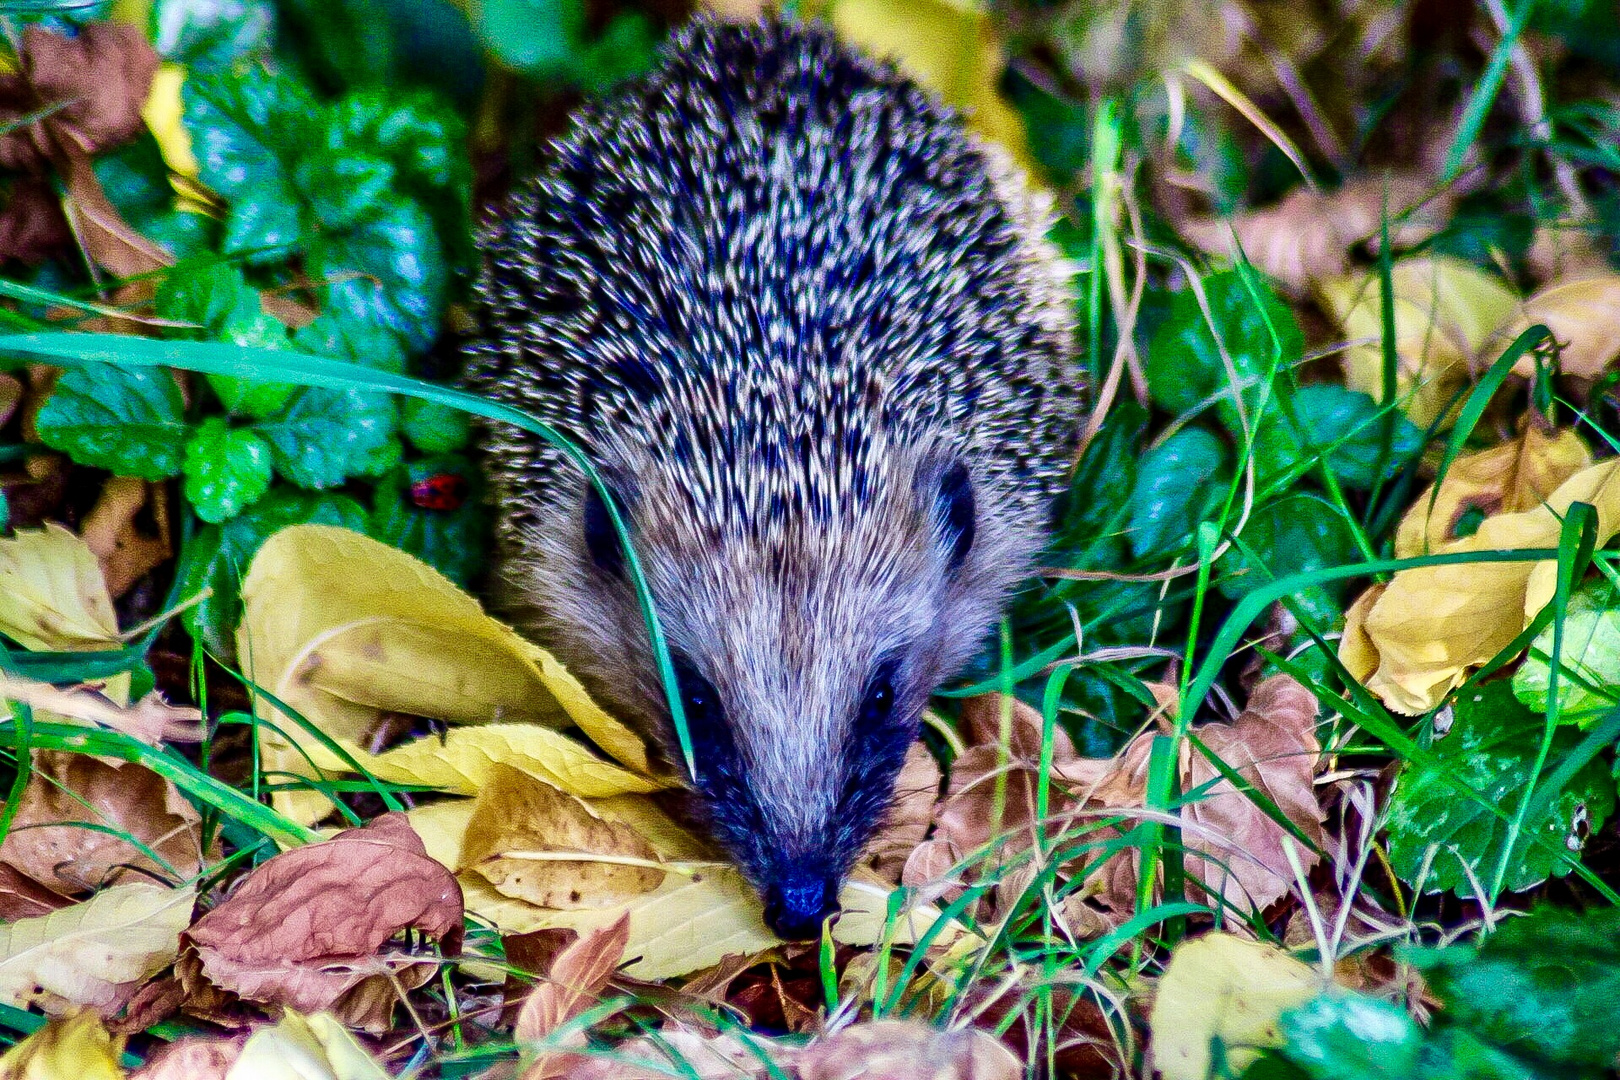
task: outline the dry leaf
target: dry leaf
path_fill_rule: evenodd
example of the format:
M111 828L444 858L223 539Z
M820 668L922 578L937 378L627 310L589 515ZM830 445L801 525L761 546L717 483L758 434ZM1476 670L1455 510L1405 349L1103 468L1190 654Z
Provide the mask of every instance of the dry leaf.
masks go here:
M1017 1080L1024 1076L1024 1066L1005 1045L987 1032L974 1028L943 1030L915 1020L880 1020L857 1024L810 1044L798 1059L799 1080Z
M42 916L70 905L73 901L51 890L7 864L0 862L0 923L11 923L21 919Z
M1588 228L1568 227L1558 223L1536 225L1525 259L1531 275L1539 281L1552 282L1601 275L1610 272L1610 262L1595 241L1594 231Z
M112 602L95 556L82 540L60 525L48 524L41 530L19 530L11 538L0 538L0 631L33 651L101 651L118 648L121 644Z
M1566 480L1592 464L1592 454L1576 431L1548 432L1532 421L1527 423L1521 438L1486 450L1459 456L1449 468L1436 496L1431 484L1402 517L1395 539L1396 558L1410 558L1429 554L1458 539L1457 526L1471 511L1485 516L1526 511L1540 505Z
M121 1080L125 1075L119 1060L123 1050L124 1038L110 1035L95 1011L85 1010L65 1019L50 1022L8 1050L0 1060L0 1080Z
M128 684L128 675L116 676L100 690L87 686L64 689L0 672L0 706L5 699L30 704L38 714L47 714L54 719L98 725L125 733L151 745L167 742L196 742L202 737L204 727L200 710L193 707L170 706L155 690L130 707L109 699L109 694L121 695Z
M482 611L477 602L432 568L400 550L345 529L305 524L280 531L263 544L243 582L244 617L238 632L238 651L248 675L348 749L357 750L384 712L397 712L474 725L500 721L555 727L576 725L632 772L601 762L598 771L645 778L648 767L645 744L591 701L578 682L555 659ZM261 698L260 715L277 723L298 746L268 732L264 736L266 767L310 775L301 749L331 760L321 743ZM277 808L303 822L315 821L330 810L326 797L310 791L278 793ZM438 748L422 747L424 760L437 757ZM643 779L641 791L657 785Z
M645 1036L627 1042L616 1048L611 1059L605 1056L581 1057L570 1073L569 1080L666 1080L673 1075L692 1080L762 1080L771 1074L760 1058L771 1061L780 1070L791 1070L799 1047L772 1041L739 1031L704 1035L683 1027L666 1026L655 1039Z
M1364 617L1348 626L1339 651L1356 673L1367 671L1370 657L1377 657L1363 684L1394 711L1413 716L1433 708L1477 666L1489 660L1509 644L1552 597L1556 562L1519 561L1466 563L1400 570L1372 602L1351 609ZM1531 510L1487 517L1474 535L1443 545L1439 553L1556 548L1561 531L1561 520L1573 502L1587 502L1597 509L1599 547L1620 531L1620 459L1610 459L1579 472L1559 486L1546 503Z
M175 960L180 933L190 922L195 896L194 888L169 889L150 882L136 881L111 887L78 904L44 915L0 926L0 1001L22 1009L34 1004L50 1013L59 1013L81 1004L109 1014L122 1006L142 983Z
M198 175L198 164L192 149L190 134L183 121L182 89L186 75L186 69L179 64L162 63L152 79L149 93L142 107L142 118L158 145L165 163L173 173L195 180Z
M138 764L108 761L78 753L40 751L35 754L34 768L9 831L0 845L0 859L57 891L73 893L94 889L132 875L182 880L193 878L203 869L199 813L172 783ZM164 861L159 864L119 834L126 834L156 853Z
M82 523L80 535L99 562L109 593L114 598L119 597L149 572L169 559L173 553L170 545L167 492L164 486L129 477L113 477L106 482L96 503ZM156 535L149 535L136 525L137 517L149 504L156 527Z
M246 1036L219 1038L187 1036L156 1049L136 1071L130 1075L130 1080L224 1080L240 1055Z
M1620 274L1604 273L1555 283L1524 301L1521 319L1503 335L1509 340L1536 323L1545 325L1559 345L1560 367L1563 373L1585 379L1598 379L1620 352L1620 322L1615 316L1620 309ZM1534 374L1534 358L1526 354L1515 364L1515 373L1528 378Z
M552 965L547 979L535 987L523 1004L514 1027L514 1039L520 1044L535 1044L556 1032L599 998L622 959L629 936L629 918L621 917L617 922L584 935L560 953ZM567 1076L580 1060L577 1055L551 1051L538 1055L525 1069L522 1080L553 1080ZM570 1045L583 1045L582 1033Z
M558 908L598 908L657 888L666 877L654 849L629 826L599 819L583 801L508 766L497 764L484 791L479 794L462 842L462 870L479 874L501 893L539 906ZM585 856L579 859L543 858L570 854Z
M22 382L13 375L0 373L0 427L4 427L9 422L25 395L25 388Z
M89 155L133 138L142 128L140 109L159 61L141 28L110 22L88 22L70 36L35 23L22 31L21 70L0 77L0 117L11 130L0 136L0 165L19 171L36 171L65 148ZM11 123L46 106L63 105L46 117L24 126Z
M42 262L70 243L73 238L59 200L43 178L14 176L4 208L0 210L0 259L15 260L29 267Z
M258 1028L246 1041L225 1080L389 1080L389 1074L356 1040L336 1017L323 1013L307 1017L289 1009L277 1024Z
M1313 998L1325 987L1321 974L1276 947L1218 932L1183 942L1172 954L1169 965L1159 981L1150 1018L1152 1062L1166 1080L1204 1080L1214 1074L1210 1045L1218 1038L1226 1048L1226 1063L1233 1076L1239 1074L1258 1056L1254 1048L1281 1045L1277 1022L1282 1013Z
M385 1030L395 996L394 981L412 988L431 976L434 967L401 954L379 955L394 935L411 928L439 941L442 953L454 954L460 946L463 910L460 888L448 871L430 859L403 814L389 813L360 828L345 830L331 839L279 854L252 871L226 899L187 930L180 974L190 993L205 989L201 980L247 1000L310 1012L332 1009L347 1021L370 1030Z
M1421 428L1434 422L1466 381L1487 346L1496 342L1498 331L1518 314L1519 302L1502 281L1457 258L1437 256L1400 260L1392 269L1397 366L1397 392L1406 415ZM1352 344L1344 353L1346 384L1380 399L1383 379L1382 308L1378 274L1319 281L1318 291L1328 312L1336 319Z
M919 741L912 743L896 781L894 798L883 826L868 846L864 861L879 877L898 883L912 853L923 841L931 825L942 778L938 763L925 744Z

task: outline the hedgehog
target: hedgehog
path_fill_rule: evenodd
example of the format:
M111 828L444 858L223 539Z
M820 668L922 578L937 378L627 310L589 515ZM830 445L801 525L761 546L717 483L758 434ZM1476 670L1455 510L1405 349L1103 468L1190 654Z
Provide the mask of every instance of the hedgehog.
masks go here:
M688 783L700 821L762 895L766 924L784 940L818 937L847 875L879 828L931 694L976 654L1038 551L1072 461L1083 406L1069 268L1047 237L1053 210L1001 149L970 136L959 116L892 66L857 54L821 24L775 19L742 25L699 19L671 36L652 72L584 105L482 236L481 334L470 344L466 377L473 388L550 423L585 449L606 483L606 498L544 440L510 427L488 431L484 451L495 513L500 600L511 617L564 660L592 693L676 758L668 701L606 499L621 512L668 641L696 765Z

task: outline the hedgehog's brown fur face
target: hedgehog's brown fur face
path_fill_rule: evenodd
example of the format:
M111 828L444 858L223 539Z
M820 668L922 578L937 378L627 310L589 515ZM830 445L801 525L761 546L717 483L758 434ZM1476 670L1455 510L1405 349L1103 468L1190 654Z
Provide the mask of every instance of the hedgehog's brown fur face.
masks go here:
M893 447L895 467L866 503L841 508L835 522L753 534L715 532L694 510L691 493L672 487L620 484L620 498L676 663L696 760L696 790L715 834L765 897L768 922L783 937L812 937L836 902L837 888L882 819L929 693L973 652L1038 536L1034 523L1020 523L976 485L965 462L948 447ZM618 541L593 491L581 490L577 513L536 541L551 555L522 565L520 586L531 595L564 598L547 616L551 639L592 687L627 716L640 718L676 759L674 734ZM665 473L625 461L615 475L655 478Z

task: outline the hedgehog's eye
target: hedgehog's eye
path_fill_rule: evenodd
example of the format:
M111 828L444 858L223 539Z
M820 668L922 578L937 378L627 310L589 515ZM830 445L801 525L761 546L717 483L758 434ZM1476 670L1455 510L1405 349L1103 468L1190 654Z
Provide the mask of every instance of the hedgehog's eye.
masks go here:
M892 662L884 662L878 666L865 688L857 722L863 729L870 730L881 726L892 716L896 699L896 693L894 685L895 667Z
M949 564L952 569L959 567L966 559L975 538L975 500L970 475L965 464L956 461L941 476L937 499L938 512L945 542L949 549Z
M713 685L686 662L677 660L675 664L676 679L682 706L689 728L713 729L721 718L721 707L718 694Z
M601 493L595 484L587 485L583 514L583 529L585 546L592 563L604 574L617 578L624 577L624 551L613 525L612 517Z

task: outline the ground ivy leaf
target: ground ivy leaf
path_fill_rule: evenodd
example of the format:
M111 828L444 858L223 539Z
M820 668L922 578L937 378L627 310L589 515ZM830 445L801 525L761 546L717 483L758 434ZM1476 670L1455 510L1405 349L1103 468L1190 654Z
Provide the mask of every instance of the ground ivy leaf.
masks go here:
M401 338L387 327L336 315L328 311L292 334L298 349L317 355L347 360L394 373L404 373L407 357Z
M1264 478L1278 474L1317 455L1324 456L1327 464L1343 486L1364 490L1377 482L1384 420L1376 403L1369 395L1329 383L1306 385L1293 393L1289 402L1275 402L1255 426L1255 454L1257 470ZM1423 448L1422 432L1398 411L1391 420L1394 428L1390 454L1385 464L1386 475L1398 470ZM1294 421L1290 422L1281 411L1289 408Z
M1506 681L1496 681L1462 693L1454 703L1451 729L1434 743L1434 764L1409 763L1399 778L1387 815L1390 858L1399 877L1415 885L1430 845L1439 846L1422 888L1428 893L1451 889L1464 899L1474 894L1463 863L1486 885L1493 881L1502 856L1509 824L1460 791L1451 780L1461 781L1511 817L1527 790L1543 735L1544 721L1519 704ZM1600 762L1591 762L1574 775L1540 820L1527 820L1511 854L1504 882L1508 890L1521 891L1570 870L1555 852L1579 846L1586 830L1596 831L1614 810L1614 786ZM1555 767L1580 739L1574 730L1556 732L1548 763ZM1533 836L1550 842L1552 850L1532 841Z
M459 584L467 585L484 563L483 554L487 525L479 497L479 473L472 463L456 454L415 461L385 477L377 486L373 510L367 531L375 538L417 556Z
M175 331L180 335L199 340L217 335L232 317L244 319L250 318L261 311L257 292L249 287L240 268L234 264L215 263L199 267L172 269L158 287L155 297L155 311L160 318L193 324L196 328Z
M1559 689L1560 721L1584 724L1595 720L1615 707L1620 698L1620 599L1614 587L1606 582L1596 582L1575 592L1570 599L1563 627ZM1550 704L1550 679L1554 629L1550 625L1537 636L1512 681L1515 696L1531 710L1545 715Z
M250 68L243 72L188 79L183 89L186 125L191 134L201 180L230 203L223 246L227 253L248 252L250 257L275 258L297 242L302 232L298 194L293 187L288 163L313 141L309 128L320 108L306 90L294 80Z
M1360 1080L1367 1077L1417 1077L1424 1044L1424 1034L1401 1007L1383 1001L1348 993L1325 994L1281 1016L1279 1025L1285 1044L1281 1054L1315 1080Z
M159 146L151 134L143 129L137 138L123 146L95 157L93 168L109 200L133 229L178 258L183 258L215 250L217 230L215 221L206 215L179 208Z
M318 489L334 487L364 470L368 460L390 440L396 428L397 410L391 397L383 393L354 390L333 390L313 387L298 390L282 413L255 425L254 429L269 446L276 470L299 486Z
M1255 556L1252 561L1236 544L1220 561L1218 587L1229 599L1239 599L1262 586L1283 577L1345 565L1354 561L1357 551L1351 526L1333 506L1314 494L1299 493L1260 506L1253 512L1240 537ZM1293 595L1302 612L1323 630L1332 628L1342 616L1342 584L1310 585Z
M272 0L154 0L150 17L154 49L165 59L186 65L197 71L207 71L227 66L254 53L267 52L274 42L276 14Z
M1133 552L1139 558L1173 553L1191 544L1199 523L1209 517L1225 495L1228 474L1227 451L1218 438L1202 428L1186 427L1144 455L1132 495L1128 538Z
M323 235L310 244L304 265L311 279L324 284L323 310L336 318L386 327L396 333L413 352L425 349L436 337L449 277L433 224L425 211L409 200L395 199L384 204L377 216L346 232Z
M1447 1006L1442 1014L1447 1025L1466 1028L1521 1058L1562 1067L1547 1074L1569 1076L1571 1066L1581 1069L1580 1075L1607 1075L1620 1053L1620 1027L1614 1023L1614 1003L1620 999L1620 910L1600 906L1581 913L1543 906L1524 918L1509 916L1477 945L1460 945L1439 949L1406 949L1401 955L1423 971L1426 985Z
M405 435L417 449L429 454L442 454L461 450L468 444L471 434L471 418L465 411L441 403L408 397L401 403L401 424Z
M1287 372L1303 355L1303 336L1291 311L1256 277L1255 286L1265 307L1258 306L1238 270L1205 276L1203 286L1213 320L1252 414L1276 351L1268 321L1280 340L1281 353L1277 371ZM1228 395L1232 382L1219 345L1195 293L1190 288L1174 295L1168 316L1151 341L1145 366L1151 395L1164 409L1177 414L1188 412L1220 392Z
M246 429L232 429L223 418L210 417L198 427L186 445L183 469L185 494L200 518L209 523L217 523L235 516L264 495L271 483L272 471L269 448L259 436Z
M341 230L351 228L372 214L393 186L395 175L394 167L387 161L369 154L350 151L342 148L325 147L314 151L300 159L294 169L294 183L320 224L328 230Z
M181 469L184 445L190 430L184 416L184 401L172 374L162 369L128 369L101 363L87 363L64 371L35 422L40 439L48 446L64 452L80 464L109 469L118 475L159 481L176 475Z
M212 595L186 610L183 617L188 630L215 655L227 659L235 655L234 633L241 616L240 584L243 575L265 539L285 526L308 523L327 524L364 532L366 515L361 505L346 496L281 487L275 489L242 514L222 524L206 526L185 546L179 571L181 596L189 598L209 588Z

